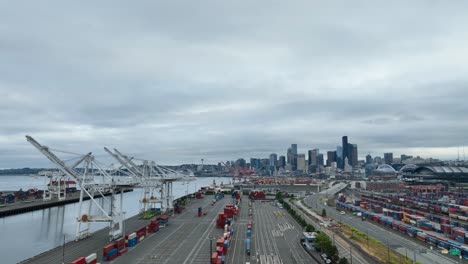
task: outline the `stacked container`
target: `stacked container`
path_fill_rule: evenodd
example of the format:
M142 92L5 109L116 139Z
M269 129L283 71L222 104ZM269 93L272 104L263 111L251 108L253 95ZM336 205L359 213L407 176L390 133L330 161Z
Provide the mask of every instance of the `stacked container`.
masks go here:
M167 224L169 219L169 216L166 214L162 214L164 215L160 215L157 219L161 224Z
M224 213L220 213L218 216L217 221L217 227L219 228L223 228L225 224L226 219L226 215L225 217Z
M266 197L265 193L262 191L251 191L250 195L249 193L249 198L255 200L264 200Z
M116 247L118 251L118 256L120 256L126 253L129 250L126 247L125 238L123 238L116 241Z
M104 260L109 261L111 261L118 257L118 249L114 246L116 246L115 243L113 243L108 245L103 248L103 256Z
M159 231L160 223L155 219L153 219L148 226L148 233L153 233Z
M137 237L135 232L130 234L127 237L127 246L130 247L134 247L137 243L138 242Z

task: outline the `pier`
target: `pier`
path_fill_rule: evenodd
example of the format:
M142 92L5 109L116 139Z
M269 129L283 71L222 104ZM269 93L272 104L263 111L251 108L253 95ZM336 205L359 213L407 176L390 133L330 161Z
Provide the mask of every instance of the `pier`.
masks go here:
M14 203L6 203L4 207L0 207L0 218L33 211L38 210L44 209L57 206L78 202L80 194L78 191L73 193L69 193L65 199L61 200L55 198L50 200L45 200L39 199L22 201L18 201ZM124 190L124 193L133 191L132 189ZM111 195L109 191L108 193L104 193L105 197ZM93 197L96 198L101 197L98 193ZM89 197L85 196L82 200L89 200Z

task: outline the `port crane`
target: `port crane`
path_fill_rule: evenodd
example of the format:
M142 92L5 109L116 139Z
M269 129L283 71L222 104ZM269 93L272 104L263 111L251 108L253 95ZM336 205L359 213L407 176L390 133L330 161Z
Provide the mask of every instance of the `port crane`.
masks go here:
M233 182L237 179L241 182L244 175L244 178L248 176L250 176L255 173L255 170L244 168L237 165L236 164L234 168L228 165L224 162L223 161L221 162L233 175Z
M38 175L48 178L49 180L47 184L47 191L43 191L43 200L46 201L55 198L60 201L65 200L67 193L67 188L69 184L76 184L76 182L71 178L64 174L59 171L40 171ZM81 157L77 162L75 162L70 168L75 168L82 163L85 159L89 157L92 153L91 152Z
M114 153L106 148L104 149L121 164L121 168L115 169L106 168L104 164L100 162L90 153L84 155L75 163L71 165L67 165L65 161L61 159L48 147L42 145L30 136L26 136L27 141L30 143L52 162L59 170L63 175L77 182L80 189L80 195L77 215L76 240L84 238L90 235L90 224L93 222L109 222L109 239L113 240L123 236L123 221L126 219L123 211L123 196L124 190L140 188L144 189L144 195L154 192L159 188L161 195L161 211L165 212L173 209L172 183L176 181L187 181L196 180L192 177L187 177L167 168L157 165L152 161L143 161L143 165L138 165L132 160L114 148ZM86 205L83 202L85 197L92 201ZM142 200L150 201L151 197L144 196ZM117 204L117 193L120 193L120 198ZM76 167L81 164L81 169ZM95 196L102 199L97 200ZM98 209L92 210L95 206ZM126 170L121 169L124 166Z

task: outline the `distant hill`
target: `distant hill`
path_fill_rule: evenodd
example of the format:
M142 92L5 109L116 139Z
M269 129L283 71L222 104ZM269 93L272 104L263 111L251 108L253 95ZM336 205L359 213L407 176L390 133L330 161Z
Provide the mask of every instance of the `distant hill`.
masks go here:
M3 175L25 175L34 174L38 174L39 171L48 170L44 168L19 168L17 169L1 169L0 172L0 176Z

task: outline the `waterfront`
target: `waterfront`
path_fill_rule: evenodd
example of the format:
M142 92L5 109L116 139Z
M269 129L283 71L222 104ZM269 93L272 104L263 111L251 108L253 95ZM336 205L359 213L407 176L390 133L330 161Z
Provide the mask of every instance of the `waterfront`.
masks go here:
M0 219L0 232L4 238L0 243L0 253L2 257L2 263L15 263L56 247L62 245L65 235L65 241L70 241L74 239L76 225L75 221L78 203L74 203L63 206L59 206L7 217ZM42 188L44 185L44 178L36 178L29 176L0 176L0 190L14 190L34 188ZM178 182L174 184L174 195L176 199L188 193L192 193L201 187L212 184L214 179L218 185L222 182L226 184L230 182L230 178L215 177L217 178L200 178L187 184ZM132 192L124 194L124 209L127 218L137 214L140 206L138 202L142 193L142 189L138 189ZM92 232L108 226L106 223L93 223L91 226Z

